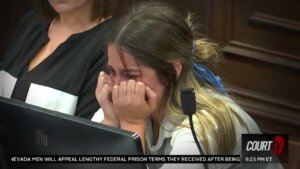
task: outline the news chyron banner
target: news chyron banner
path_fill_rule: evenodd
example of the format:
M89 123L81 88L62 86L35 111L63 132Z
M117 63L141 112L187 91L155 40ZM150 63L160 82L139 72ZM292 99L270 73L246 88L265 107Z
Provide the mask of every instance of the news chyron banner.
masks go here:
M240 155L32 155L28 156L12 156L10 160L13 163L240 163Z
M246 166L254 166L257 164L267 165L266 163L288 163L288 134L242 134L242 154L234 155L43 155L45 154L34 155L14 154L9 158L10 163L28 163L26 164L35 163L103 163L231 163L240 164Z
M244 163L287 163L288 161L288 134L243 134L242 137L242 158L241 162Z

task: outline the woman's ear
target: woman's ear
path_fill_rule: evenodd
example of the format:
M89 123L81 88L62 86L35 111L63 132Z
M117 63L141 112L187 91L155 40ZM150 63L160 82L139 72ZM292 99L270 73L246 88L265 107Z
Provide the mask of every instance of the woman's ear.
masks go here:
M176 78L177 80L180 75L182 70L182 64L178 61L177 61L173 63L173 66L176 72Z

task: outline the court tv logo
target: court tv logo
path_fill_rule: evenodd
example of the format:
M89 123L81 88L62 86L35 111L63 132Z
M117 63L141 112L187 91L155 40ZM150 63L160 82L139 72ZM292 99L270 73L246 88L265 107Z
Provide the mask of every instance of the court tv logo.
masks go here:
M288 135L286 134L243 134L242 137L242 162L247 163L280 163L287 163L288 161Z

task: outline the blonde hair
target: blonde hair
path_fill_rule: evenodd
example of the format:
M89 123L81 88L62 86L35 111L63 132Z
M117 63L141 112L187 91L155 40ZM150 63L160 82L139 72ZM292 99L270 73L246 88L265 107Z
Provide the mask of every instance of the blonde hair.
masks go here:
M145 2L136 7L127 15L120 20L118 25L114 27L109 42L118 44L127 50L138 61L154 69L159 77L162 83L166 88L164 95L165 102L162 109L168 113L176 115L179 120L183 120L185 117L182 112L180 100L180 89L189 87L194 88L196 99L197 112L193 119L197 134L204 146L204 151L208 154L210 153L208 135L212 135L218 145L218 154L231 154L236 143L235 118L243 124L243 120L228 106L228 100L220 99L221 94L212 86L196 77L193 71L193 63L200 62L208 66L218 61L222 54L219 46L215 43L203 38L196 39L197 35L196 26L193 26L191 14L186 21L178 12L163 3L151 2ZM182 70L178 79L173 64L175 60L182 63ZM195 49L193 53L193 45L195 45ZM190 127L183 124L182 127Z
M202 143L204 146L204 151L208 154L210 154L208 135L212 135L216 142L218 147L218 154L231 154L233 150L236 145L236 140L235 119L241 124L245 126L244 120L240 118L238 114L231 109L228 104L231 100L225 98L228 96L223 96L217 91L209 84L207 82L199 81L191 70L187 75L185 80L181 80L178 84L175 90L175 96L177 104L172 104L172 102L169 102L166 107L166 112L172 113L177 115L177 117L183 119L181 107L175 106L174 105L180 104L180 90L183 86L188 87L194 88L196 101L196 112L193 118L193 122L195 127L198 138L200 138ZM222 57L223 57L221 49L218 44L210 41L207 39L204 38L200 39L193 40L194 47L195 47L193 55L194 57L193 62L199 62L204 63L208 66L211 66L215 63L219 62ZM191 14L189 14L186 20L187 23L193 32L193 36L196 36L197 30L192 21L193 18ZM182 124L182 127L190 127L185 124Z

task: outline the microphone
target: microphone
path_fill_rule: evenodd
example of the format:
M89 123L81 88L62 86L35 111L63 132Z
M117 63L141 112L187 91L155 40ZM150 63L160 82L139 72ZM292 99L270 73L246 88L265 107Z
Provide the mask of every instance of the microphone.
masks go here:
M191 88L180 89L181 95L180 93L181 106L184 114L188 116L192 134L199 151L202 154L200 155L204 155L204 152L197 138L194 127L192 117L196 112L196 103L194 90L195 89ZM208 165L207 163L203 163L205 169L208 169Z
M181 101L181 106L184 114L189 116L189 117L193 115L196 111L196 104L194 90L193 88L184 88L186 89L181 89L181 93L180 97Z

